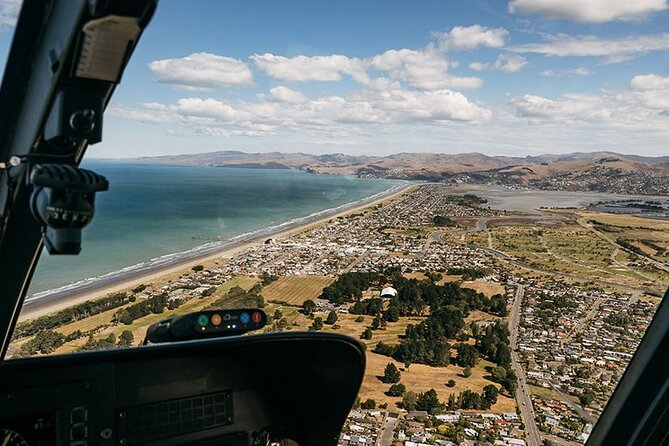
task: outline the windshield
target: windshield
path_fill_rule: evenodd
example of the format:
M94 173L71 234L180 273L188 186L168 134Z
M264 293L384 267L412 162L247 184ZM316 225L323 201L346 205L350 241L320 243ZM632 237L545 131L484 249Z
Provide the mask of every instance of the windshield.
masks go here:
M669 86L667 2L620 3L511 0L507 2L333 2L162 2L133 56L105 114L103 141L90 147L81 166L106 176L111 187L97 196L95 221L84 230L82 252L77 256L41 256L8 355L12 358L139 345L150 325L168 317L204 309L261 308L269 316L265 332L318 330L350 335L366 344L367 372L358 399L341 435L340 444L432 444L473 440L504 444L584 444L631 358L669 285ZM0 57L6 60L20 2L0 0Z

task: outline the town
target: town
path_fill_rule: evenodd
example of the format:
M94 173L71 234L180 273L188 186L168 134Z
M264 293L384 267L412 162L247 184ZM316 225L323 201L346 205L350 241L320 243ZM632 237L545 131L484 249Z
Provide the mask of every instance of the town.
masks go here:
M135 343L149 324L176 312L218 307L261 306L273 320L267 330L314 330L333 331L354 336L367 345L368 369L359 397L340 437L340 445L498 445L583 444L637 347L657 307L662 284L666 287L666 272L660 269L649 279L632 280L634 268L653 268L653 262L637 258L624 265L632 273L618 277L610 274L595 282L589 277L552 269L543 257L519 256L500 231L520 230L519 221L539 234L540 240L522 247L527 250L540 245L539 256L558 255L550 249L551 238L540 230L561 231L579 218L551 211L531 216L489 208L485 200L473 195L453 195L441 184L414 185L398 196L290 234L270 238L236 252L232 257L195 266L186 272L111 295L79 313L77 308L19 323L12 352L16 357L36 354L111 347ZM419 338L429 352L411 351L415 329L443 314L457 322L455 328L438 339ZM609 241L592 236L592 242L607 246ZM428 298L427 292L447 297ZM580 262L578 254L568 261Z

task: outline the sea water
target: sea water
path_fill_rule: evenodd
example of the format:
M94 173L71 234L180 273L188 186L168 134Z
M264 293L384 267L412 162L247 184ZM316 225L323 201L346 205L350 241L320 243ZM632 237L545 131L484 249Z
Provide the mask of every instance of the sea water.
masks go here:
M29 295L37 296L56 288L71 288L106 277L119 276L124 272L168 263L197 252L218 249L225 243L260 234L267 228L296 223L324 211L374 196L399 185L398 181L361 179L353 176L312 174L293 169L263 169L145 164L93 160L82 165L107 177L110 182L109 191L97 194L95 219L83 232L82 252L77 256L53 256L43 253L32 281Z

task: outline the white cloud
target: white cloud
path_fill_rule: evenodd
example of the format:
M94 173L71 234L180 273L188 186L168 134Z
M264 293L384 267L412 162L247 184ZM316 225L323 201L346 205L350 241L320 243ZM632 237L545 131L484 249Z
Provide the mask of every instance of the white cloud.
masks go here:
M475 77L462 77L454 76L448 73L449 66L457 65L450 62L431 46L421 50L402 49L398 50L390 50L366 60L366 65L372 70L388 72L391 78L405 81L415 87L427 90L434 90L446 88L468 89L479 88L482 84L482 79Z
M370 90L355 92L347 96L327 96L311 100L301 100L303 96L285 87L275 87L269 95L254 102L193 97L180 99L174 104L147 103L135 108L120 106L110 107L109 112L112 116L153 123L179 125L207 135L224 136L249 136L270 135L282 131L308 132L336 136L355 134L376 134L380 131L393 131L399 128L450 122L481 122L489 120L492 115L491 111L471 102L461 93L445 89L425 92L410 90L392 89L384 91Z
M490 28L476 24L468 27L458 26L453 28L448 33L436 32L432 35L439 40L439 48L445 51L459 51L472 50L481 47L496 48L500 48L504 46L509 33L505 28Z
M356 78L362 79L366 76L363 64L360 59L352 58L342 55L314 56L306 56L302 55L290 58L266 53L261 55L255 54L250 59L256 64L257 68L274 78L283 81L338 81L342 79L342 74L346 74Z
M426 90L437 90L447 88L466 89L479 88L482 84L482 79L475 77L462 77L451 75L447 70L457 64L448 61L445 56L429 44L426 48L419 50L406 49L392 50L365 59L351 58L341 55L319 56L306 56L302 55L290 58L271 54L255 55L251 57L258 68L274 79L290 82L321 81L340 81L343 75L348 75L355 81L369 88L380 90L399 87L396 81L403 81L413 87ZM373 77L369 75L373 72L381 72L388 76Z
M601 23L616 20L627 20L638 19L668 8L667 0L510 0L508 7L510 13L536 14L549 19L566 19L580 22Z
M207 90L213 87L246 86L252 85L253 81L252 72L246 63L238 59L202 52L180 58L151 61L148 65L158 82L173 84L184 90L191 91Z
M475 71L502 71L507 73L511 73L519 71L527 64L527 60L523 57L518 55L500 54L493 64L489 63L473 62L469 64L469 68Z
M550 56L567 57L604 57L603 63L606 64L622 62L652 51L662 51L669 50L669 33L638 36L617 39L603 39L594 35L574 36L562 34L548 36L549 42L526 44L510 47L508 50L519 53L537 53Z
M20 9L22 0L0 0L0 31L6 27L9 28L15 26Z
M622 128L628 131L643 131L650 130L666 132L669 124L669 117L666 112L669 108L669 79L654 74L635 76L630 82L630 89L614 92L607 92L600 94L563 94L558 100L534 95L526 95L512 98L510 102L517 116L528 119L530 123L537 124L557 123L568 124L565 128L594 124L615 128Z
M306 101L306 98L303 94L283 86L278 86L270 89L269 93L272 100L278 102L282 102L298 104Z
M637 90L656 90L669 89L669 77L664 77L654 74L648 74L646 75L638 75L633 77L630 82L630 87Z
M585 67L576 67L578 68L559 70L557 71L550 69L545 70L540 73L542 76L551 77L564 77L585 76L589 76L595 74L594 72L589 69Z

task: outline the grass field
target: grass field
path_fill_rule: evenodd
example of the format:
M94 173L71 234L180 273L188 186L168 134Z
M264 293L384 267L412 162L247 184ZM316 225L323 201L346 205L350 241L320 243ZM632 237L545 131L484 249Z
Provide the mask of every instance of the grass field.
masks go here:
M402 377L401 381L410 391L423 392L433 388L437 391L440 401L447 401L450 393L458 393L466 389L472 390L480 393L485 385L493 383L484 377L490 374L485 369L495 365L487 361L480 361L478 365L472 369L472 376L465 378L461 375L462 371L461 367L450 365L446 367L435 367L419 364L411 364L408 371L402 371ZM374 331L372 340L363 341L367 348L367 366L360 394L361 401L372 398L379 404L386 402L390 408L395 408L397 402L401 401L401 397L390 397L384 394L390 386L380 381L378 377L383 375L383 371L388 362L393 362L399 369L404 370L404 364L399 363L391 358L373 353L374 348L378 342L397 343L406 330L406 325L419 323L423 318L417 317L405 317L394 323L389 323L387 329ZM340 314L337 322L338 328L334 329L329 325L325 325L323 331L348 335L360 340L360 334L371 324L372 316L364 316L364 322L355 322L357 315ZM495 412L513 412L516 407L515 400L506 396L500 395L497 403L489 410ZM306 329L311 323L311 319L299 314L297 318L292 320L298 323L299 327L292 326L291 329ZM487 319L496 317L478 312L473 312L469 317L473 320ZM456 387L450 388L445 385L452 378L456 383ZM314 315L325 318L324 313Z
M551 399L561 401L562 399L561 395L553 389L536 386L537 385L527 384L531 394L547 399ZM570 395L569 398L571 401L578 403L578 398Z
M486 385L493 383L484 377L490 374L486 371L486 367L494 367L494 364L487 361L480 361L478 365L472 369L472 375L468 378L462 377L462 367L450 365L446 367L435 367L419 364L412 364L407 371L404 366L388 357L367 351L367 366L363 383L360 393L362 402L368 398L374 399L378 403L386 402L391 408L396 407L396 403L401 401L401 397L390 397L384 394L391 385L381 382L378 377L383 375L384 368L389 362L393 362L401 371L401 383L405 385L408 390L416 392L424 392L433 388L437 391L440 401L447 402L450 393L457 394L466 389L478 392ZM516 408L515 400L505 395L499 395L497 403L489 411L494 412L514 412ZM445 385L452 378L456 383L455 387L450 388Z
M496 294L505 294L505 287L498 283L493 283L475 280L476 281L467 281L463 282L461 286L464 288L469 288L474 290L485 295L486 297L490 297Z
M293 305L300 305L306 300L315 298L319 296L324 288L331 284L335 280L329 277L319 276L283 276L263 288L262 294L266 302L271 301L278 301Z

